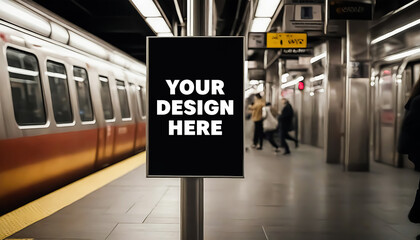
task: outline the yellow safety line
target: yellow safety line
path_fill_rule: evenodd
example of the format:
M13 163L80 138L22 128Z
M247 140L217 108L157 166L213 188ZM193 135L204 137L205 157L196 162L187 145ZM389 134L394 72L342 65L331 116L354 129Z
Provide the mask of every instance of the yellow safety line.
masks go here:
M0 239L3 239L42 219L51 215L61 209L71 204L105 185L122 176L145 163L146 159L146 154L143 152L90 175L53 192L27 204L19 208L0 217Z

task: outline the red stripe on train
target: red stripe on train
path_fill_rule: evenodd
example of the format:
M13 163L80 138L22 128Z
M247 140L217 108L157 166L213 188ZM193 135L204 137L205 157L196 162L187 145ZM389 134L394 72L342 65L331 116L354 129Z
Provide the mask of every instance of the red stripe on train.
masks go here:
M98 169L116 162L133 154L137 150L144 149L145 143L145 123L139 123L123 126L108 126L104 128L71 132L51 134L12 139L0 140L0 214L5 213L32 200L42 196L54 190L89 174Z

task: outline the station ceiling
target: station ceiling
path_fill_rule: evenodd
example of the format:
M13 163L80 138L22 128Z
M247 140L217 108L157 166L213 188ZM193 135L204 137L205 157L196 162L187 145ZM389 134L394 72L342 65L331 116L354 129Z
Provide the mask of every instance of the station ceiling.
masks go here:
M155 35L137 11L128 0L33 0L38 4L63 18L120 49L141 61L145 61L146 36L153 36ZM238 29L244 11L248 0L217 0L215 1L218 12L217 35L234 35L233 30ZM174 21L178 21L178 18L173 0L157 0L159 4L170 22ZM183 0L178 0L182 12L182 7L186 2ZM186 14L183 14L184 19Z
M144 62L146 57L146 36L153 36L155 35L132 5L129 0L32 0L36 3L83 29L113 45L137 59ZM256 0L215 0L218 17L216 31L217 35L225 36L234 35L244 35L243 23L249 9L249 4ZM387 13L400 7L410 2L412 0L376 0L374 19L378 19ZM170 22L178 22L178 18L175 7L174 0L157 0L163 11ZM181 8L182 13L185 8L186 0L177 0ZM288 2L298 2L302 3L307 2L318 2L318 0L317 0L293 0ZM320 39L309 39L309 41L316 41ZM325 0L319 0L322 4ZM282 18L280 13L278 18Z

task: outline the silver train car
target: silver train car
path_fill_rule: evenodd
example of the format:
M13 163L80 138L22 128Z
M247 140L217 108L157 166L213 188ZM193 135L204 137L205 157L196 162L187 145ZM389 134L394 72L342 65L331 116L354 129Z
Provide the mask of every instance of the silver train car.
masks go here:
M397 10L388 15L380 22L371 28L370 45L370 52L372 60L371 81L371 116L371 137L373 148L373 155L375 161L399 167L403 167L414 168L413 164L408 160L406 155L402 155L397 152L398 138L405 111L404 107L407 102L414 84L420 77L420 11L420 3L417 2L405 8Z
M54 18L23 2L0 0L0 175L0 214L5 213L30 201L91 173L143 150L146 143L146 126L145 65L101 40L82 31L60 19Z

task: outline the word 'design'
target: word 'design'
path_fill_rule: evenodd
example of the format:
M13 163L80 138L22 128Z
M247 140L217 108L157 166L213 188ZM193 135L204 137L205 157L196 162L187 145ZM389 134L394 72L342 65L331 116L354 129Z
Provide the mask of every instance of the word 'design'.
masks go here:
M267 33L267 48L306 48L307 46L307 34L305 33Z
M244 39L240 37L148 37L147 42L148 53L147 58L148 75L147 80L148 111L147 120L147 177L243 177L243 124L244 118L243 111L244 51Z

